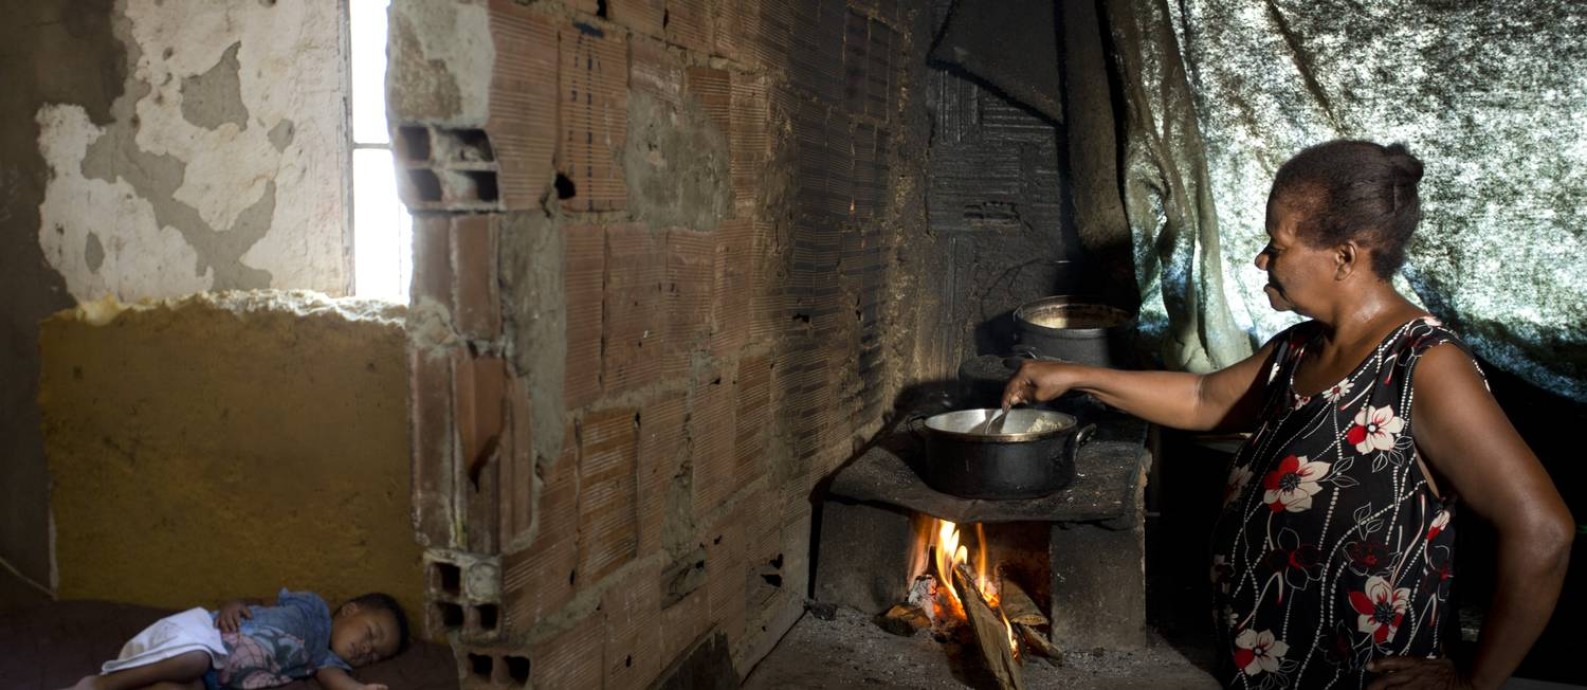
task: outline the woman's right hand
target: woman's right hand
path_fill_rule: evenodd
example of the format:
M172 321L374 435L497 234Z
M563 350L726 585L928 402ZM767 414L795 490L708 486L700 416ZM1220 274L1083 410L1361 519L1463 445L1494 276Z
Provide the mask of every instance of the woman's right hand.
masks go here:
M216 618L216 627L224 632L234 633L238 632L242 618L251 618L251 611L248 605L240 600L233 600L221 605Z
M1006 385L1002 400L1002 408L1007 409L1018 404L1027 404L1048 401L1068 391L1074 385L1070 375L1073 365L1061 362L1033 360L1023 362L1019 369Z

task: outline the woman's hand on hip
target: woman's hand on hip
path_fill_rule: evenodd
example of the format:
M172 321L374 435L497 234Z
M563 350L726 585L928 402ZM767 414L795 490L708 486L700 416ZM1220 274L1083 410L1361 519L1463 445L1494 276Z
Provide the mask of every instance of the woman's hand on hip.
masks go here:
M1378 659L1368 664L1367 669L1377 675L1376 679L1366 687L1370 690L1467 690L1474 687L1449 659L1433 659L1395 656Z

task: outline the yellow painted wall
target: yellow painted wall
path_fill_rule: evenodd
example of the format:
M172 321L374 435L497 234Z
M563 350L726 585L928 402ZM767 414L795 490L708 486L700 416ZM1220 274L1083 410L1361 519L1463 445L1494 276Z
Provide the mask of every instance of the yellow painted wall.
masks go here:
M176 303L128 308L102 301L62 312L43 322L40 340L43 365L40 397L50 473L60 598L91 598L170 607L211 606L225 598L270 595L282 586L319 592L333 606L366 591L387 591L404 604L416 626L422 619L422 556L411 529L406 357L401 308L297 293L262 292L195 296Z

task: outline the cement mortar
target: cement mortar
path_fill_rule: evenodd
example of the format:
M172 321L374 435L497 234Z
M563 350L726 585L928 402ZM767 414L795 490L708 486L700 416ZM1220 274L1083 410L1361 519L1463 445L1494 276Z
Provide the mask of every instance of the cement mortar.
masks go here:
M334 300L306 293L230 293L127 306L108 299L59 313L44 322L40 343L43 359L41 400L53 493L61 598L105 598L166 608L213 604L226 598L272 594L281 586L316 591L332 603L368 591L389 591L415 614L422 610L422 570L411 524L406 351L402 307L364 300Z
M389 10L388 68L386 78L388 109L395 121L479 127L489 118L489 92L496 56L489 26L489 14L483 2L435 2L431 0L395 0Z
M698 99L692 96L675 105L638 89L629 94L627 136L620 157L629 194L629 206L636 219L647 222L652 228L681 227L704 231L713 230L733 209L727 137L705 112Z
M516 376L517 385L526 386L531 404L534 455L537 468L554 464L561 456L566 425L564 417L564 376L566 357L566 307L563 260L564 252L563 231L547 217L538 213L506 214L500 221L498 272L502 284L501 294L507 357ZM533 490L538 495L542 488L543 470L538 471ZM532 519L532 527L523 539L532 539L539 527L539 519ZM530 500L537 510L540 500Z

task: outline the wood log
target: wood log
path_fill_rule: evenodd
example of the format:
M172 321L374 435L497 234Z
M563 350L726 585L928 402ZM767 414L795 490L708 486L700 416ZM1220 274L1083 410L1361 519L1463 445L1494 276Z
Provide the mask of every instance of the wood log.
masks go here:
M1045 658L1055 666L1062 666L1064 662L1064 655L1061 649L1049 640L1046 634L1042 633L1033 626L1021 623L1014 623L1013 626L1019 638L1027 650Z
M896 604L878 617L877 622L883 630L892 634L908 637L912 636L922 629L930 627L933 621L921 608L908 604Z
M954 568L953 581L958 592L971 628L988 670L995 678L1001 690L1023 690L1021 670L1014 658L1007 630L1000 615L986 602L974 584L975 580L973 575L965 565L961 564Z
M1013 624L1023 623L1033 626L1044 626L1049 624L1049 620L1026 592L1004 572L999 571L999 589L1000 607L1005 617Z

